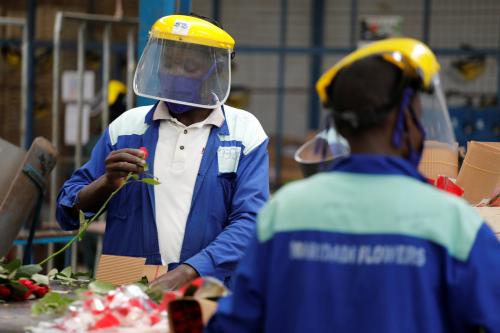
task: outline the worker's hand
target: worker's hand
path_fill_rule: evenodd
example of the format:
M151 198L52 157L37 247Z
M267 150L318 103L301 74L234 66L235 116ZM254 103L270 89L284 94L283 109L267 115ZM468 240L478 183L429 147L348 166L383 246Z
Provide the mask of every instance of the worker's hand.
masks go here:
M129 172L137 173L141 173L144 171L144 167L146 163L145 159L145 155L143 151L139 149L126 148L110 152L105 161L105 167L106 171L105 176L107 184L112 188L115 189L119 187Z
M150 287L155 288L161 289L165 291L176 290L183 286L199 276L196 270L190 266L186 264L182 264L173 270L166 273L155 280L151 283Z

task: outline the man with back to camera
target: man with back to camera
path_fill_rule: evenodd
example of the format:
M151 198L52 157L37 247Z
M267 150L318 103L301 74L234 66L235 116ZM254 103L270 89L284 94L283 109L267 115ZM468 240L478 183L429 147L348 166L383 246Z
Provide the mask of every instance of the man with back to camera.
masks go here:
M205 19L192 15L171 15L159 19L152 27L148 41L137 67L134 79L134 90L137 95L157 99L156 105L135 108L124 113L110 125L94 148L90 161L76 171L64 185L58 196L57 218L63 229L75 229L79 228L78 211L91 215L97 211L113 191L117 189L129 172L141 174L147 161L151 173L160 180L161 184L153 187L142 183L132 183L123 188L109 203L103 249L104 254L140 257L146 258L146 264L168 264L169 271L153 283L167 290L176 289L199 275L215 276L230 285L233 270L242 255L253 232L257 212L268 198L268 168L267 137L257 119L248 112L224 105L230 90L230 64L234 54L234 39L219 27ZM137 148L147 147L149 157Z
M234 294L220 301L217 312L208 324L207 332L385 332L500 332L500 245L494 234L475 211L462 199L440 191L429 185L417 169L423 147L424 138L453 145L454 138L439 81L439 65L433 53L426 45L413 39L401 38L375 42L346 56L319 79L317 89L323 103L330 108L336 130L349 141L351 155L335 161L331 170L292 184L280 190L259 214L256 235L235 273ZM425 98L434 103L420 103Z

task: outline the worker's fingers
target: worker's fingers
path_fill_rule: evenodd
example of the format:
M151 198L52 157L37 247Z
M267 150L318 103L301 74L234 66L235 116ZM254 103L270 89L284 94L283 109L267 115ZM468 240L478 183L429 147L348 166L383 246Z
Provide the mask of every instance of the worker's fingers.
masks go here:
M118 161L120 162L117 162L106 164L106 171L107 173L114 172L125 172L126 174L130 172L136 173L140 173L144 171L142 166L140 166L134 163L131 163L123 161Z
M127 152L115 152L110 154L109 154L105 161L106 165L111 164L122 162L126 162L131 164L135 164L139 166L144 166L146 162L143 158L129 153Z
M123 153L125 153L136 156L140 158L145 158L144 154L144 150L140 149L130 148L124 148L122 149L114 150L109 154L111 155Z
M107 172L107 174L106 174L109 180L114 180L112 181L119 179L124 179L128 174L128 172L116 171L109 171L111 172Z
M116 150L111 152L110 155L113 154L126 153L140 158L144 158L144 151L140 149L128 148L124 148L122 149Z

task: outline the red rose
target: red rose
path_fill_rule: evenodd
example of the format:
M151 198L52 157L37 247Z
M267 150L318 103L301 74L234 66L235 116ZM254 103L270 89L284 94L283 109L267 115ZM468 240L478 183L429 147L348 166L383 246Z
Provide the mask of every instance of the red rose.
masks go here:
M27 290L26 292L19 294L15 294L13 295L13 299L16 301L22 301L26 300L32 295L33 291L31 290Z
M34 282L28 279L27 279L21 278L23 279L19 279L18 282L25 286L29 289L33 289L34 285Z
M41 298L47 293L49 289L48 286L42 285L36 285L36 286L33 290L33 292L37 298Z
M6 300L11 294L11 292L9 288L4 285L0 285L0 299Z
M144 154L144 159L148 159L147 158L149 155L148 151L146 147L140 147L139 150L141 150Z

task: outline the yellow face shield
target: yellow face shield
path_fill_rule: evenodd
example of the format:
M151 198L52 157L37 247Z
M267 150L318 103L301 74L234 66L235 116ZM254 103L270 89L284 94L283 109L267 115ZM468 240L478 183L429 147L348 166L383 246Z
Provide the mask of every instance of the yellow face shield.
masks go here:
M171 15L159 19L153 26L146 46L140 59L135 73L133 87L137 95L182 105L205 108L215 108L226 101L230 91L231 75L230 64L234 46L234 41L230 35L220 28L205 20L196 17L180 15Z
M134 90L137 95L169 102L203 108L214 108L225 102L229 94L231 78L230 64L231 56L230 50L202 45L181 42L151 37L138 64L134 79Z
M455 149L455 138L439 76L440 66L433 52L424 44L419 41L408 38L394 38L372 43L363 48L357 50L342 59L322 76L318 81L316 87L322 101L326 106L331 104L327 91L329 87L342 69L359 60L373 56L380 56L386 61L391 63L401 69L405 77L419 80L420 84L417 104L421 105L421 112L419 120L426 135L426 140L439 142Z

